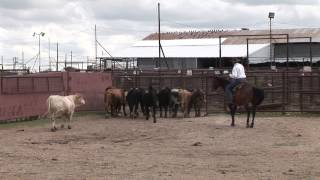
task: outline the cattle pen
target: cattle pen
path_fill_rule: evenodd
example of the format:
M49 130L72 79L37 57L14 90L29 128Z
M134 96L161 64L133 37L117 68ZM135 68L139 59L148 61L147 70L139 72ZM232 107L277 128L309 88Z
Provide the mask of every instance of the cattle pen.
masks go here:
M255 128L245 128L245 116L241 114L236 116L236 127L230 127L230 115L221 112L225 112L223 90L212 91L213 76L226 76L227 69L199 70L141 71L136 69L125 71L81 72L56 72L8 76L1 76L0 115L1 121L37 119L37 120L18 123L0 124L0 144L3 145L0 152L0 179L140 179L249 179L308 179L320 176L319 162L319 127L318 115L299 112L317 112L319 108L320 84L320 76L317 70L311 72L293 71L270 71L264 70L248 71L248 81L265 90L266 98L259 110ZM87 111L104 111L104 93L106 87L113 86L129 89L135 87L145 88L150 85L158 89L164 87L193 89L198 88L204 91L207 100L202 114L210 114L210 116L191 118L159 118L156 124L141 118L132 119L127 117L105 118L104 113ZM86 100L86 105L80 107L75 117L71 130L59 128L57 132L50 132L48 119L37 118L46 110L45 99L52 94L67 95L80 92ZM278 113L269 112L286 113L279 117Z
M215 76L227 76L229 69L215 69L173 70L145 70L134 69L130 70L115 70L95 72L55 72L19 75L1 76L0 90L1 90L0 100L7 103L2 103L0 107L0 120L20 120L41 115L45 112L45 100L49 95L54 94L66 95L74 93L83 93L88 103L79 109L81 111L103 111L104 107L103 97L105 88L109 86L113 86L123 88L126 90L137 87L145 88L150 85L154 86L158 90L165 87L173 88L196 89L200 89L205 93L206 101L205 105L203 109L203 114L207 114L226 111L225 101L222 89L215 91L212 88L212 78ZM250 83L265 90L265 99L257 111L270 112L318 112L320 108L320 72L317 68L311 72L306 72L299 70L280 70L275 71L267 70L250 70L246 72Z

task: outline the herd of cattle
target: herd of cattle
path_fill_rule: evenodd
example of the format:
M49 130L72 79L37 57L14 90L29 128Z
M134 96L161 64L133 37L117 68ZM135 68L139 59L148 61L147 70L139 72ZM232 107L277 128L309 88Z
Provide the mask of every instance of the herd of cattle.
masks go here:
M156 122L156 111L158 107L160 112L160 117L163 117L163 111L164 113L164 117L168 117L168 113L171 113L171 117L176 117L180 107L184 117L188 117L190 113L192 107L194 107L196 117L200 116L201 108L205 101L205 97L203 92L199 89L194 90L178 89L171 89L167 87L162 89L158 93L156 89L150 86L146 89L140 88L133 88L128 91L118 88L114 87L110 87L106 88L104 101L105 103L106 116L109 114L114 117L119 115L122 109L124 116L126 116L126 103L129 107L129 115L131 118L135 118L139 116L138 110L140 106L140 108L142 113L148 121L151 112L153 118L153 122Z
M151 85L148 89L138 88L134 88L127 91L119 88L111 87L106 88L104 95L105 109L107 114L111 114L111 116L118 116L120 113L122 108L124 116L126 116L126 105L129 105L130 115L131 118L135 118L139 116L138 110L140 106L141 111L148 121L150 115L150 111L152 112L153 122L156 122L156 111L159 106L160 117L163 117L163 110L164 112L164 117L168 117L168 110L172 115L172 117L176 117L180 107L184 117L188 117L192 106L195 110L195 117L200 116L200 110L205 100L203 92L198 89L191 91L183 89L172 89L166 88L162 89L158 92ZM79 94L66 96L54 95L49 96L47 100L47 111L44 116L49 117L52 121L52 131L56 131L57 129L55 121L56 118L62 118L68 125L68 129L71 129L71 121L76 107L86 104L83 96ZM65 127L62 123L61 128Z

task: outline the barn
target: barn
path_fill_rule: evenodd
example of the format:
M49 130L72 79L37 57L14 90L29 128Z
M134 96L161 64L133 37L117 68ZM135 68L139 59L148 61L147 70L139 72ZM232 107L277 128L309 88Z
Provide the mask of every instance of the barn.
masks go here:
M320 56L320 28L284 29L273 29L270 35L270 30L250 30L245 27L240 30L232 30L228 31L222 30L198 31L178 32L171 32L161 33L161 51L160 68L179 69L204 69L212 67L231 67L230 59L239 58L243 60L247 66L266 67L275 66L280 67L291 66L319 66ZM138 67L142 69L152 69L158 66L159 48L158 33L152 33L130 47L117 52L114 57L118 59L125 59L135 61Z

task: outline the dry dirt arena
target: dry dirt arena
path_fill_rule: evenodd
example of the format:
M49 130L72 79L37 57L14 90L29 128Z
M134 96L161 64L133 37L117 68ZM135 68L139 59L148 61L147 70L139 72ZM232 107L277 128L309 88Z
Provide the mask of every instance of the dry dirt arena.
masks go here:
M237 180L262 179L320 179L320 118L315 115L311 117L299 116L271 116L266 114L262 115L258 114L255 128L251 129L245 128L245 115L237 116L236 127L231 128L228 114L218 114L200 118L158 119L158 123L154 124L150 121L142 119L115 118L105 119L103 115L95 114L83 115L75 117L73 123L73 129L60 129L56 132L49 132L50 125L47 119L36 122L5 124L0 124L0 179L21 179L25 180L46 179L127 179L131 180L156 179L181 179L185 180L206 179L233 179Z

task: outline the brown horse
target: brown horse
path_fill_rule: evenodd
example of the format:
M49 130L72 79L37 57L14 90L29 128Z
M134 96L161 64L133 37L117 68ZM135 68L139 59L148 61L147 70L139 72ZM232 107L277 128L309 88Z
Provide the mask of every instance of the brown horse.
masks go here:
M247 113L247 123L246 127L249 128L253 128L254 126L254 120L257 106L261 104L264 99L264 91L261 89L251 86L248 82L244 82L234 88L236 89L234 94L233 103L234 104L229 104L230 111L232 119L231 127L232 126L234 126L234 116L238 105L239 106L245 106ZM213 85L213 89L215 90L219 87L223 88L224 92L226 87L230 82L230 81L221 77L214 77ZM252 111L252 121L250 127L249 124L250 114ZM249 106L251 103L251 107Z

